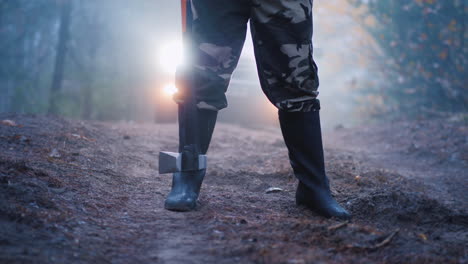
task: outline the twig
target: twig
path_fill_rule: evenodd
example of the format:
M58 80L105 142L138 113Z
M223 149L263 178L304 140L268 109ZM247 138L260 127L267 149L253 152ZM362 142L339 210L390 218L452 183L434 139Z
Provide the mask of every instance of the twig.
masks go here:
M344 221L346 222L339 223L328 227L327 230L329 231L333 231L339 229L348 225L349 223L349 221Z
M388 245L395 236L399 231L399 229L397 229L386 237L385 239L380 242L376 244L371 246L355 245L348 245L347 248L362 249L370 250L374 250L382 247Z
M390 243L393 238L399 231L399 229L398 229L393 232L386 238L381 242L372 247L368 248L371 249L376 249L384 246Z

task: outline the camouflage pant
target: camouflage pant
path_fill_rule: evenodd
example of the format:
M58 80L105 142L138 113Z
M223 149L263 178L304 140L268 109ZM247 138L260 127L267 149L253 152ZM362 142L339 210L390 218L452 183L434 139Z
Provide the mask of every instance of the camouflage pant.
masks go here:
M192 9L194 18L193 39L195 48L194 61L194 75L195 93L199 108L204 109L219 110L228 106L225 94L233 72L238 62L245 39L249 20L260 82L263 90L270 101L278 108L289 112L318 110L319 104L317 99L319 83L317 73L317 67L313 59L312 34L312 10L313 0L192 0Z

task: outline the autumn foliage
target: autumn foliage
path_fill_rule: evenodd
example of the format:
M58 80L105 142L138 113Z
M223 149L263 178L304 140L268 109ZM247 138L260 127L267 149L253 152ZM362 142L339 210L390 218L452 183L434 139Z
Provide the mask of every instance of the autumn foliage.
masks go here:
M414 114L441 112L462 112L467 110L468 101L467 84L467 38L466 23L468 8L464 0L349 0L355 5L364 10L361 20L366 26L380 49L379 59L377 63L381 70L383 83L377 88L372 89L371 93L375 93L382 97L381 109L385 112L398 110Z

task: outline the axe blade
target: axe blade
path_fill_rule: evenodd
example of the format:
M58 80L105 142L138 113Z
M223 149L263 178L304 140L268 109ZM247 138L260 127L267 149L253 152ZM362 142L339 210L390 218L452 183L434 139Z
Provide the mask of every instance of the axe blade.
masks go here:
M184 168L182 168L182 155L179 153L171 152L167 152L161 151L159 157L159 174L163 174L181 172L185 172L192 171L194 170L184 170ZM205 155L199 155L198 164L198 170L206 169L207 165L207 156Z

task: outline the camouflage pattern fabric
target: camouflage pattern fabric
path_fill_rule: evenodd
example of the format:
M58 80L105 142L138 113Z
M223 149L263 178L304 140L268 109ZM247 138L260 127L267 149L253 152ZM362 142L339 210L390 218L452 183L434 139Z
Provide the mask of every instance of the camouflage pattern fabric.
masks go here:
M218 111L228 106L225 94L233 72L237 65L245 39L249 20L261 86L268 99L278 108L289 112L318 110L320 107L317 99L319 83L317 73L317 67L313 59L312 33L312 12L313 0L192 0L192 8L194 19L193 38L194 82L198 108ZM180 102L184 99L176 97L176 101Z

